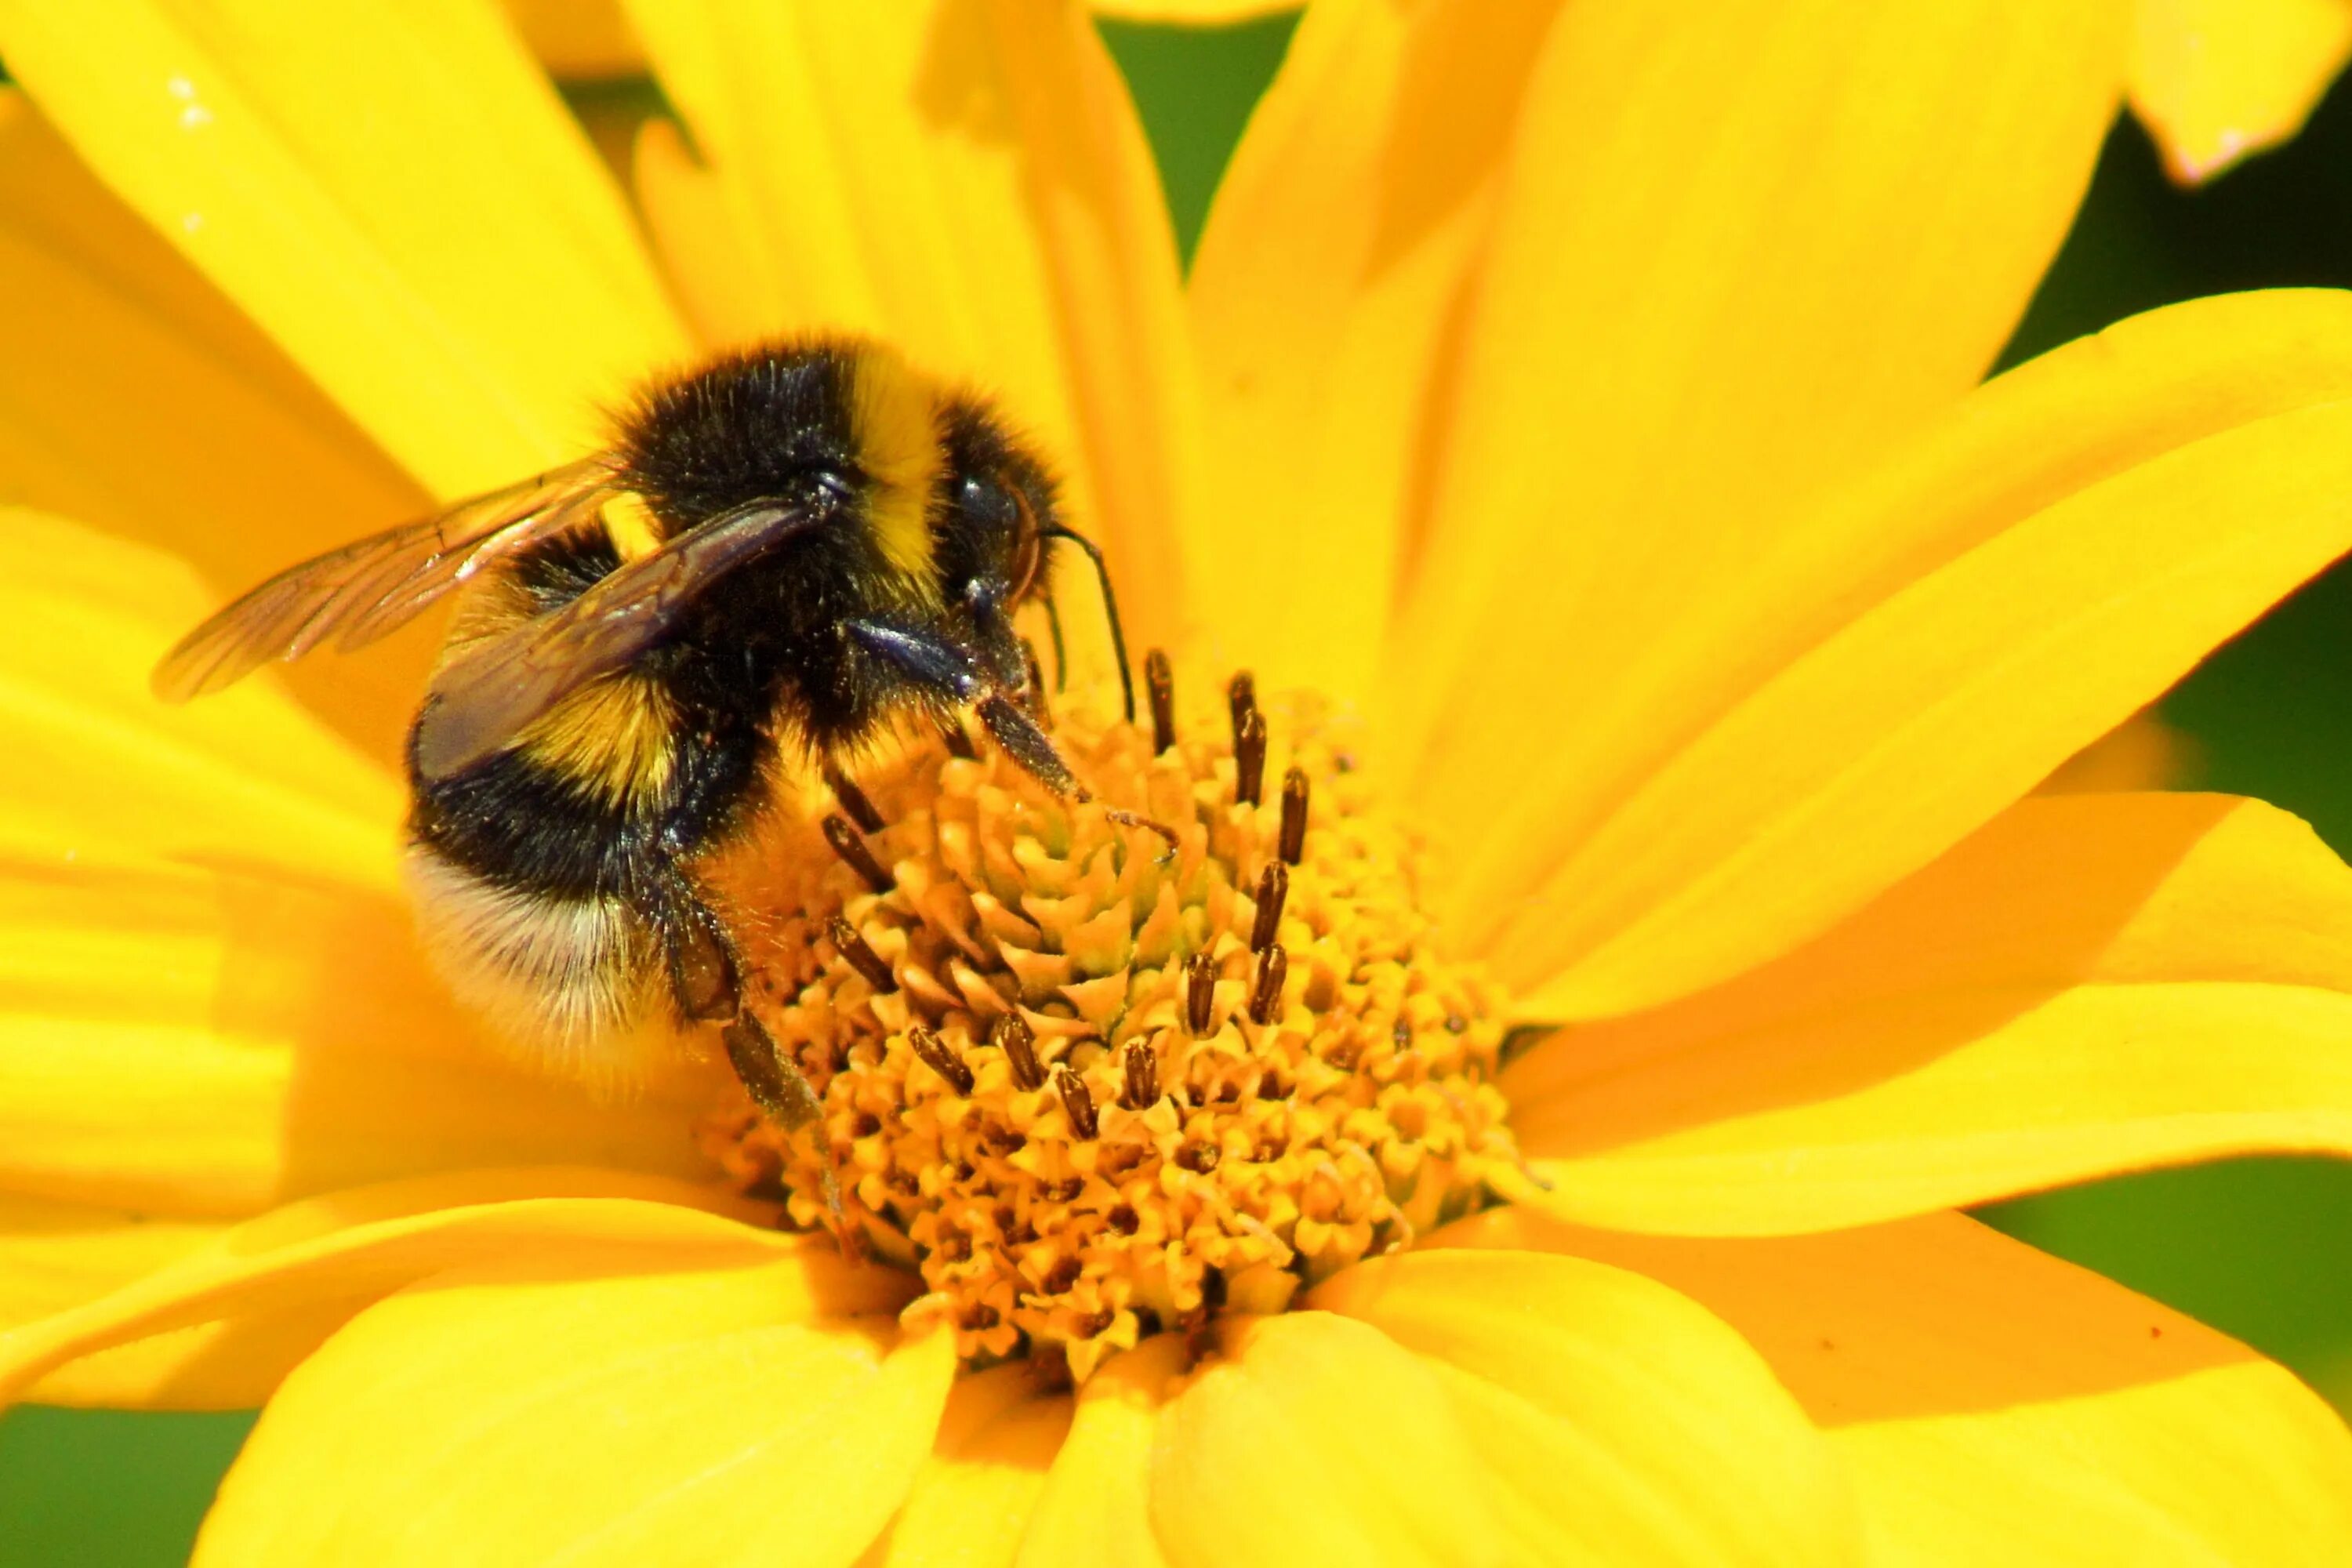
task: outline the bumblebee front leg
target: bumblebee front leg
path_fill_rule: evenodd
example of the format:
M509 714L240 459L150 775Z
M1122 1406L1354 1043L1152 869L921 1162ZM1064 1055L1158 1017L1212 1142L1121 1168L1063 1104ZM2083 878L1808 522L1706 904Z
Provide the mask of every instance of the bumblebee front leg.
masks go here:
M760 1110L786 1132L814 1124L824 1163L824 1194L839 1234L843 1212L819 1097L805 1077L742 1001L743 961L726 926L685 873L673 869L659 902L658 924L674 998L683 1022L721 1024L721 1040L734 1071Z

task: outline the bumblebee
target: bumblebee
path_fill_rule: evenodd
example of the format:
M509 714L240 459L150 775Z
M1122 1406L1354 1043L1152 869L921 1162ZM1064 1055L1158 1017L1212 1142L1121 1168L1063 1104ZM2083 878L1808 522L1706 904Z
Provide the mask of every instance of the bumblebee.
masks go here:
M411 798L405 863L425 947L454 992L514 1045L584 1080L625 1085L697 1027L718 1023L737 1072L770 1112L797 1123L815 1104L740 1002L742 963L698 871L746 837L797 759L818 768L854 816L870 813L841 766L887 727L912 719L951 727L970 712L1010 758L1057 795L1086 795L1026 703L1035 671L1014 628L1014 612L1048 595L1048 552L1064 542L1087 553L1100 579L1121 680L1131 679L1101 552L1062 521L1051 473L984 401L923 377L881 344L829 339L746 352L654 386L622 417L611 449L299 564L264 583L193 631L157 667L153 689L173 702L226 687L267 661L373 643L454 591L464 593L406 746Z

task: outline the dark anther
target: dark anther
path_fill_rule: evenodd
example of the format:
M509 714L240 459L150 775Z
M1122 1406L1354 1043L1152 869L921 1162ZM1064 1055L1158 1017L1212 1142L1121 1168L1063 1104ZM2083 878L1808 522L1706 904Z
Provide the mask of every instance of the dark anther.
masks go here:
M1237 803L1254 805L1260 804L1268 742L1267 729L1263 713L1254 709L1237 725L1234 751Z
M978 752L970 735L961 723L950 721L942 726L941 732L947 750L955 757L969 761L978 761Z
M838 815L828 815L821 824L824 836L835 853L866 882L870 890L877 894L887 892L895 887L895 879L881 865L847 819Z
M1215 1169L1221 1159L1221 1152L1217 1144L1206 1142L1191 1142L1181 1146L1174 1157L1175 1163L1183 1168L1198 1173L1205 1173Z
M1091 1094L1081 1079L1067 1067L1056 1065L1053 1072L1054 1080L1075 1133L1079 1139L1091 1140L1097 1136L1098 1122Z
M1068 1290L1076 1284L1082 1274L1083 1263L1076 1255L1064 1255L1053 1267L1040 1282L1040 1291L1045 1294L1057 1295Z
M1273 1023L1279 1015L1287 966L1286 953L1280 943L1271 943L1261 954L1255 984L1249 1005L1249 1016L1254 1024L1265 1025Z
M1164 650L1154 648L1146 653L1145 676L1153 728L1155 755L1169 751L1175 742L1172 672L1170 661Z
M845 919L837 914L829 918L826 930L829 937L845 961L863 977L877 993L885 994L897 993L898 985L888 965Z
M1300 862L1307 831L1309 786L1306 773L1297 766L1286 771L1284 784L1278 843L1280 858L1294 867Z
M1112 1209L1106 1216L1107 1223L1111 1230L1121 1235L1132 1236L1139 1230L1139 1215L1130 1205L1121 1204Z
M957 1056L950 1046L928 1028L918 1026L909 1029L908 1041L916 1055L951 1086L958 1094L968 1097L972 1093L976 1080L971 1068Z
M1129 1110L1142 1111L1160 1099L1159 1068L1156 1055L1149 1044L1134 1040L1124 1047L1121 1059L1123 1079L1120 1104Z
M1278 861L1268 864L1262 874L1255 895L1255 912L1251 939L1251 951L1262 953L1273 943L1276 936L1286 897L1289 878L1286 867Z
M998 1020L992 1032L992 1043L1004 1054L1015 1086L1024 1091L1034 1091L1043 1085L1045 1074L1034 1051L1033 1030L1018 1014L1008 1014Z
M1254 675L1246 670L1236 672L1228 683L1227 691L1232 725L1237 752L1241 742L1241 735L1248 715L1256 711Z
M824 773L825 783L850 820L866 834L879 833L886 826L885 818L857 785L837 768L828 765Z
M1050 731L1053 725L1047 689L1036 648L1029 639L1024 637L1021 642L1027 689L1026 703L1040 728Z
M1192 956L1186 966L1186 1019L1188 1029L1197 1038L1210 1034L1213 1019L1214 987L1216 977L1216 963L1207 952L1200 952Z

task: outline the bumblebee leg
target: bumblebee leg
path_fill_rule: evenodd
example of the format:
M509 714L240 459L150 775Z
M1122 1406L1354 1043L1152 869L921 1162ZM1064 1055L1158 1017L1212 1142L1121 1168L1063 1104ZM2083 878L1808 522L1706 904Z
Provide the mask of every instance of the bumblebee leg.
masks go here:
M731 1066L758 1107L787 1132L814 1124L823 1160L824 1198L841 1236L843 1213L819 1098L796 1064L779 1050L766 1029L742 1003L743 962L723 922L683 872L673 872L662 900L658 922L675 999L681 1017L690 1023L723 1023L722 1040Z
M865 794L829 756L822 763L822 777L845 813L866 834L879 833L887 825L885 819Z
M1025 710L1003 694L992 692L976 706L979 717L999 746L1018 764L1055 793L1080 802L1092 798L1071 773L1057 749ZM1122 826L1144 829L1160 837L1168 847L1159 859L1163 866L1173 860L1181 844L1174 828L1123 809L1106 808L1106 816Z

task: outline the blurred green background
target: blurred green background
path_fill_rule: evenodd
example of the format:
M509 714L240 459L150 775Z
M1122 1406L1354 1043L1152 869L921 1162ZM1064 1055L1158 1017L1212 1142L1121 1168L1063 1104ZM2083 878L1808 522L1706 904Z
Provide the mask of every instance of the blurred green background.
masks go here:
M2352 1166L2320 1161L2260 1160L2151 1174L2003 1205L1985 1216L2011 1234L2106 1273L2234 1334L2294 1368L2344 1408L2352 1411ZM2191 194L2168 184L2146 137L2127 120L2116 128L2076 226L2005 358L2011 363L2138 310L2197 295L2276 285L2352 285L2352 92L2337 91L2297 142ZM181 1563L213 1489L252 1422L250 1415L139 1415L30 1407L0 1417L0 1568ZM2192 740L2200 758L2195 784L2263 796L2310 819L2340 852L2352 852L2352 571L2341 569L2313 584L2212 659L2163 703L2164 717ZM1280 19L1202 34L1107 24L1103 31L1135 89L1188 255L1217 176L1251 105L1279 62L1291 26ZM599 103L639 95L599 88L583 95Z

